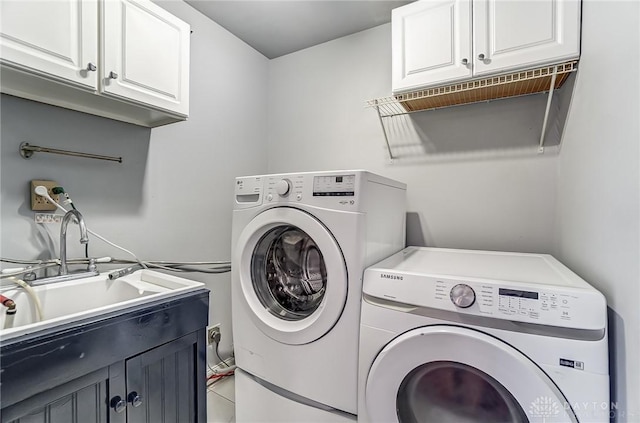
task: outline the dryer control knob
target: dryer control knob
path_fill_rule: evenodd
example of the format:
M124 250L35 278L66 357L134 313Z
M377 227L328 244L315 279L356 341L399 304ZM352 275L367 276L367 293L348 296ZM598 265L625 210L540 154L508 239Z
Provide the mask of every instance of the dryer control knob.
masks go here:
M463 308L467 308L474 304L476 296L474 290L469 286L465 284L457 284L451 289L450 294L451 301L458 307Z
M275 184L275 189L278 194L283 197L288 195L291 187L291 183L287 180L286 179L282 179Z

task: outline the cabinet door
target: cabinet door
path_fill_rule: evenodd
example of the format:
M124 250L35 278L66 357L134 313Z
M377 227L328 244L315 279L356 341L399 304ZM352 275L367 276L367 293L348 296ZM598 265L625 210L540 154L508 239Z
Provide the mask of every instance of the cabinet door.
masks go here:
M97 86L97 74L96 69L98 57L98 15L97 2L93 0L26 1L22 0L1 0L0 5L0 57L4 65L51 77L60 81L78 86L95 90Z
M392 84L394 93L451 82L471 77L471 0L423 0L392 10Z
M101 93L138 103L184 116L188 115L190 26L148 0L111 0L103 2L103 24L102 28L103 62L101 77Z
M176 422L198 422L198 399L196 391L198 382L205 383L206 373L201 375L197 370L196 357L198 353L197 337L193 335L188 335L127 360L126 365L127 409L127 421L140 423L145 422L153 423Z
M516 1L494 0L475 0L473 4L474 48L474 73L478 75L525 68L578 58L580 45L580 0L534 0ZM479 58L484 54L484 59Z
M0 422L22 423L33 422L66 423L108 423L108 409L107 404L109 371L105 368L69 382L2 409Z

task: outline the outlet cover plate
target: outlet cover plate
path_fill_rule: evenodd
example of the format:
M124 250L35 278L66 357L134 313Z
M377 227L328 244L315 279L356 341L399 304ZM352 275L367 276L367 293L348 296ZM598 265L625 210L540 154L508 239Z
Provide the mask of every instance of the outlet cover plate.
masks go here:
M220 337L221 339L221 325L219 322L218 324L207 327L207 345L211 345L215 343L214 339L215 339L216 335Z
M40 185L45 186L53 200L59 202L59 196L52 193L51 189L60 185L56 182L47 180L32 180L30 184L31 204L31 210L36 211L56 211L56 206L43 197L40 196L35 193L35 188Z

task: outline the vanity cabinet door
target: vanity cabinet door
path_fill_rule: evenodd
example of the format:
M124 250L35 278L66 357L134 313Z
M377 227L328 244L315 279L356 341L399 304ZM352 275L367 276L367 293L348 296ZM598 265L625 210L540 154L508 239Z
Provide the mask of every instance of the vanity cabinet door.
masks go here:
M206 399L196 393L206 392L206 371L198 367L197 359L198 351L198 336L193 333L134 357L126 360L126 381L127 421L136 423L193 422L204 422L206 417L206 411L202 414L202 407L207 407L202 401Z
M65 83L92 90L97 90L98 42L98 11L97 0L34 1L4 0L0 3L0 57L3 64L18 69L36 73Z
M103 34L102 38L103 54L102 80L101 94L143 104L182 115L188 115L190 26L148 0L112 0L103 2Z
M107 401L109 385L108 380L109 374L108 369L104 368L24 400L13 405L2 409L0 419L2 423L46 422L51 423L105 423L109 422Z

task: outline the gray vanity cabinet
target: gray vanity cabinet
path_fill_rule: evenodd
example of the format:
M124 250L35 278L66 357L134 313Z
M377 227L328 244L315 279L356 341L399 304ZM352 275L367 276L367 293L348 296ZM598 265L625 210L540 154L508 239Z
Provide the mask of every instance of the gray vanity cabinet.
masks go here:
M168 302L142 307L98 321L88 322L47 334L2 345L2 379L0 385L1 410L0 419L2 423L183 423L206 422L206 352L205 335L208 311L208 291L202 290Z

